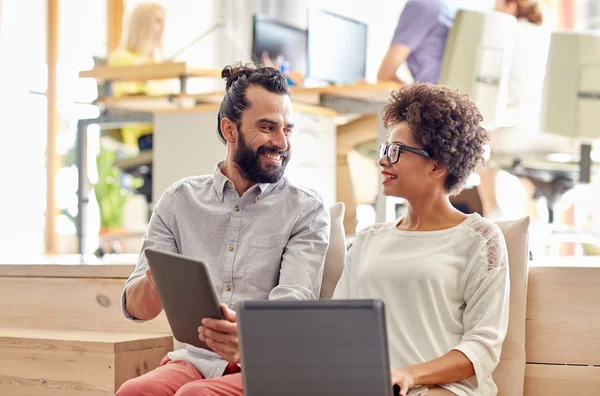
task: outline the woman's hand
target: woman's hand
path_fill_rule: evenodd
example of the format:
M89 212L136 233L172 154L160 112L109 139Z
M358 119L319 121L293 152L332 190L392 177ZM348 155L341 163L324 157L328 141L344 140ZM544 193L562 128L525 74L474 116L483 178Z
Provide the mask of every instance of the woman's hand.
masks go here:
M415 386L415 381L413 376L408 370L404 368L392 370L391 377L392 381L392 385L397 385L400 387L400 391L399 396L406 396L409 390Z
M221 308L225 318L223 320L207 318L202 320L202 325L198 330L200 340L204 342L215 352L225 360L232 363L239 363L240 361L237 321L236 312L228 308L225 304L221 304Z

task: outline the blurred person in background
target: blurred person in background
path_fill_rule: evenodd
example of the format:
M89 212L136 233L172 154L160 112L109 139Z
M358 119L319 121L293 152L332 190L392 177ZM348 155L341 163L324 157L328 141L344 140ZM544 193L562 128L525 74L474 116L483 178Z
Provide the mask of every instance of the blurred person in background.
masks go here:
M115 67L141 65L160 62L163 57L162 39L165 25L165 10L163 6L154 2L145 2L137 5L123 23L125 27L119 48L108 55L108 66ZM113 84L113 96L118 97L130 95L163 95L173 93L173 84L169 81L161 81L135 82L119 82ZM138 140L142 139L147 141L153 130L152 125L132 125L121 128L121 138L127 146L138 147ZM139 149L146 149L150 147L141 143Z
M380 66L377 76L378 81L400 81L396 75L397 70L402 64L406 63L415 81L437 83L443 58L445 46L449 31L452 27L456 11L449 0L409 0L401 14L390 46ZM540 0L497 0L493 10L513 15L517 18L527 20L530 24L541 25L543 21L543 14Z

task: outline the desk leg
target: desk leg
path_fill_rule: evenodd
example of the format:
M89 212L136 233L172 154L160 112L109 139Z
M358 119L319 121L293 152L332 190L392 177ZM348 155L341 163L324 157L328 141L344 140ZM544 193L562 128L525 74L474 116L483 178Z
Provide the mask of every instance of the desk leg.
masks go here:
M180 79L180 93L183 94L187 92L187 76L180 76L179 81Z
M86 246L87 214L87 207L89 200L89 184L87 164L88 164L88 139L87 128L88 124L79 121L77 125L77 138L76 143L77 150L78 188L77 192L78 198L77 228L79 248L79 253L84 255Z
M591 156L592 146L589 144L582 144L580 154L580 183L589 184L591 180L591 171L592 161Z
M104 88L103 86L104 93L103 93L105 97L112 97L113 95L113 82L109 80L106 80L104 83Z

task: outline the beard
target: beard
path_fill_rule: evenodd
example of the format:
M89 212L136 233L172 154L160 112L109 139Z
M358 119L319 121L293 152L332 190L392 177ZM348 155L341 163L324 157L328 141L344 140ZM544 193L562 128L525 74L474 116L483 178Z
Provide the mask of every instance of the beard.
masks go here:
M242 132L238 128L238 145L233 159L240 174L244 179L252 183L277 183L283 176L285 169L290 158L290 152L287 150L281 150L273 146L261 146L255 152L245 141ZM268 164L264 165L261 164L261 154L274 154L282 156L281 165Z

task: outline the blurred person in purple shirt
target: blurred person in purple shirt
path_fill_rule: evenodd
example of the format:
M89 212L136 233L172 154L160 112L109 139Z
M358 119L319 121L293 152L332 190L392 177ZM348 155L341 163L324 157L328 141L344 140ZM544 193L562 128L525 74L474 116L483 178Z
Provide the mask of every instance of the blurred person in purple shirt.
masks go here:
M379 69L377 77L378 81L399 81L396 75L397 70L405 61L415 81L436 83L438 79L448 33L452 25L456 10L445 0L409 0L400 16L390 47Z
M400 16L391 44L379 69L377 76L377 81L400 81L396 75L397 69L406 62L415 82L424 82L437 83L439 76L448 34L452 26L456 11L448 0L409 0ZM494 10L511 14L518 18L526 20L535 25L541 25L543 20L541 5L539 0L496 0Z

